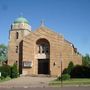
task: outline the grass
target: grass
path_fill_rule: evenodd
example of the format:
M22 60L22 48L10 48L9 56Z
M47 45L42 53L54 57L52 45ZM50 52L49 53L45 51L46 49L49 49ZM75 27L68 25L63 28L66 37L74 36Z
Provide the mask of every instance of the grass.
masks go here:
M69 86L67 85L71 86L76 85L80 86L89 85L90 87L90 79L69 79L71 80L66 80L62 82L63 87L64 86ZM50 82L49 85L54 86L61 86L61 81L57 80L54 80Z
M0 77L0 83L6 81L11 80L11 78L9 77L5 77L7 78L3 78L1 79Z

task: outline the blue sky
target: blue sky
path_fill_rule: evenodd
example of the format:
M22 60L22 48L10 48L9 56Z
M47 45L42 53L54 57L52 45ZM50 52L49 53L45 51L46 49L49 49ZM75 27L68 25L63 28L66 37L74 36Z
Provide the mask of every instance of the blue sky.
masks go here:
M66 39L73 43L78 49L78 51L82 54L86 54L86 53L90 54L90 0L0 0L0 43L4 43L4 44L8 45L8 41L10 26L16 18L20 16L20 13L23 13L23 16L28 19L32 28L32 30L33 30L37 29L40 25L40 22L42 19L45 20L45 25L50 28L54 31L62 34L65 38Z

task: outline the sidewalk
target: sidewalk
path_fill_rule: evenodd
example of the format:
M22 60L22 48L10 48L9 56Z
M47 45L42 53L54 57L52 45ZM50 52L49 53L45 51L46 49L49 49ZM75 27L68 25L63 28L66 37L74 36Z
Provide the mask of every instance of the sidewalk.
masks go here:
M23 76L15 79L13 79L9 81L7 81L0 83L0 87L8 87L6 88L15 87L25 87L23 88L32 87L48 87L48 84L50 81L56 79L53 77L33 77L27 76Z

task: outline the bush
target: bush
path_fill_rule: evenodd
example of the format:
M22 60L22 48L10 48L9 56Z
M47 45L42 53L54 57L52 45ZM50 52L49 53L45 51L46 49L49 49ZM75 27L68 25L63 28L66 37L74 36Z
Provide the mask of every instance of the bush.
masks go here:
M71 78L90 78L90 68L85 66L77 65L72 69L72 70L70 74L71 76Z
M20 75L18 73L17 64L14 64L11 68L11 78L16 78Z
M11 67L8 65L4 65L0 67L1 76L5 78L8 76L9 78L11 75Z
M69 74L69 76L74 66L73 62L71 61L68 65L68 67L63 70L63 74Z
M66 68L64 69L62 74L70 74L68 72L68 68Z
M62 77L60 76L56 79L58 80L62 80L60 79L65 80L69 80L70 79L70 75L68 74L63 74Z
M1 66L0 69L1 75L1 79L4 78L9 77L13 78L17 78L19 76L17 66L17 64L14 64L11 68L11 66L4 64L6 65Z
M5 79L5 77L1 76L0 78L1 80Z
M70 62L67 69L68 71L69 76L74 66L73 62L71 60Z

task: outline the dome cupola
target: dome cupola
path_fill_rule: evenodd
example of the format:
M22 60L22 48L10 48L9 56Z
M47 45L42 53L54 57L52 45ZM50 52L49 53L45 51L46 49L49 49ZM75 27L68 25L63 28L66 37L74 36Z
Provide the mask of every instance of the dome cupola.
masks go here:
M31 32L31 26L29 25L29 21L25 18L22 16L21 16L15 20L12 24L11 26L11 30L30 30Z
M21 16L22 17L17 18L14 22L14 24L23 23L29 24L28 20L25 18Z

